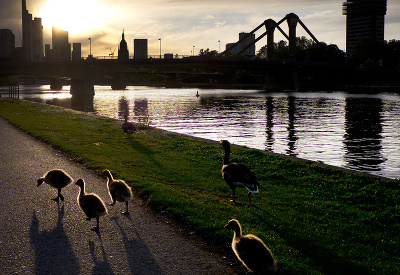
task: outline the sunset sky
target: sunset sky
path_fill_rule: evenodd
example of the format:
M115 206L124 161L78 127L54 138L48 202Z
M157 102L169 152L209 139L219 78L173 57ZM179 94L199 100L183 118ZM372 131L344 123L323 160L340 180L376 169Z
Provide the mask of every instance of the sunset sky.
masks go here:
M122 30L125 30L125 38L128 43L130 55L133 55L133 38L148 38L149 55L158 55L160 51L160 37L161 39L162 54L169 53L184 55L192 55L192 49L197 56L199 49L224 50L226 43L237 42L239 32L250 32L265 20L271 18L278 21L291 12L296 13L318 40L330 44L336 44L340 49L345 50L345 17L342 13L342 0L239 0L150 0L144 1L122 0L27 0L27 10L34 16L42 18L44 28L43 32L45 44L51 44L51 26L55 25L69 31L69 41L73 43L78 42L82 43L82 55L87 56L89 49L89 36L92 42L92 55L97 56L108 55L114 50L117 55L116 45L120 42ZM21 41L18 29L22 32L21 25L21 0L0 0L1 5L0 14L0 28L7 28L12 30L16 39L16 46L21 46ZM400 41L400 0L388 0L388 9L385 19L385 40L395 39ZM310 38L298 25L297 36L303 36ZM284 38L279 31L275 31L275 42ZM256 46L256 50L260 49L266 42L265 37ZM287 23L282 23L281 28L287 32ZM255 34L262 35L264 28Z

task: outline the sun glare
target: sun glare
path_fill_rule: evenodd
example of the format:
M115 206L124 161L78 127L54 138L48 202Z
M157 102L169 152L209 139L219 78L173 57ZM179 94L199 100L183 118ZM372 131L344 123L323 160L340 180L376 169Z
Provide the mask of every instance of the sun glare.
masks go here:
M94 0L71 0L67 1L63 0L50 0L46 6L42 8L40 13L44 26L50 28L55 26L71 33L78 33L87 31L91 29L96 29L101 27L102 21L107 14L106 8L96 4Z

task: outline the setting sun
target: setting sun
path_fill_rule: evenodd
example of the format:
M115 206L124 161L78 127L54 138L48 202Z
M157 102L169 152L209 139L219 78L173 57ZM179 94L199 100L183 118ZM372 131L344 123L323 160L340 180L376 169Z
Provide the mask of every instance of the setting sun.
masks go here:
M104 7L99 5L93 0L87 0L83 1L79 0L71 0L67 1L59 0L50 0L46 6L41 9L41 16L43 19L43 26L50 28L53 26L63 29L69 32L70 34L84 32L93 29L100 28L102 20L106 17L108 10Z

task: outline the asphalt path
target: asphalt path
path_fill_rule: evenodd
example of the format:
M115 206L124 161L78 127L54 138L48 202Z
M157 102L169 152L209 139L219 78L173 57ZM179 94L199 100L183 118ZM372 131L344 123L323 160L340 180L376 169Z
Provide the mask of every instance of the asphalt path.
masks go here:
M106 188L106 179L98 176L81 165L71 160L60 152L15 128L2 118L0 118L0 274L167 274L237 274L221 253L212 253L205 244L198 239L170 223L168 219L151 211L136 198L130 205L130 214L126 216L121 214L124 209L124 204L118 202L114 207L108 206L108 215L100 218L100 230L96 232L89 229L95 225L95 220L87 221L76 200L79 190L78 186L71 184L61 191L66 201L58 203L50 199L56 197L57 191L46 184L37 187L37 179L50 169L58 168L67 171L74 179L83 178L86 182L86 191L98 194L108 205L111 201Z

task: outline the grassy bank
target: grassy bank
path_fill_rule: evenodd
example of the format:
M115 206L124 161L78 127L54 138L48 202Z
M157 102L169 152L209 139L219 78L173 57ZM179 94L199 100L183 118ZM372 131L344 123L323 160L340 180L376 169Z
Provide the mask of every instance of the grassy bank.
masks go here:
M152 208L165 211L173 218L192 227L199 234L220 245L224 245L229 249L232 233L222 228L230 218L240 219L245 233L252 233L260 236L271 249L278 263L280 274L398 274L400 266L400 181L379 180L357 174L347 173L340 170L302 163L263 153L257 150L239 147L232 148L232 158L248 164L261 181L261 192L252 196L252 204L246 204L247 192L241 189L237 191L238 204L227 203L232 193L222 178L220 172L224 151L216 143L193 139L156 129L143 129L129 141L121 130L119 122L106 118L85 114L47 105L14 100L0 100L0 115L21 129L40 139L53 145L97 172L107 168L118 178L124 178Z

